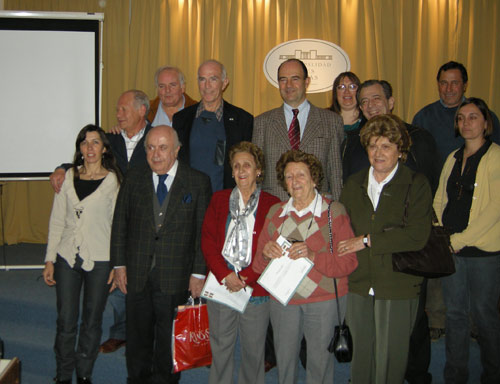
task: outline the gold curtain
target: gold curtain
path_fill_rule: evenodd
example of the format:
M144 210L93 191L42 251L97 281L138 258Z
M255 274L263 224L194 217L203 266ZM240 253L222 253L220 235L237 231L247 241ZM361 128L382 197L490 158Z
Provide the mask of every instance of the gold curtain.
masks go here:
M467 94L484 98L493 110L500 112L499 73L495 70L500 64L499 26L500 22L500 2L485 0L177 0L107 0L104 8L99 7L98 0L4 0L4 10L60 11L73 12L102 12L105 16L104 24L102 126L107 128L115 124L114 110L117 98L125 89L138 88L155 97L153 76L157 67L168 63L182 68L187 78L187 93L197 99L196 71L199 63L208 58L215 58L225 63L231 83L224 95L226 99L256 115L281 104L278 91L267 82L262 70L263 60L271 48L284 41L301 38L315 38L334 42L343 48L350 57L351 69L363 80L371 78L386 79L393 85L396 102L395 112L407 121L423 106L437 99L435 75L440 65L449 60L463 62L469 72L469 86ZM6 239L8 243L28 242L45 242L52 195L47 182L9 182L4 188L3 197ZM331 103L331 93L311 94L308 98L316 105L326 107Z

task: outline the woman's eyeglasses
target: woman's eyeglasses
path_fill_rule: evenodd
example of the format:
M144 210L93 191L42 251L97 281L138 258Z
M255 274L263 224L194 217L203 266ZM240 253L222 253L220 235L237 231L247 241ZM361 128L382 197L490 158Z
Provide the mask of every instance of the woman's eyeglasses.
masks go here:
M345 84L341 84L336 87L337 90L342 91L346 90L347 88L352 91L357 90L358 86L357 84L353 83L346 85Z

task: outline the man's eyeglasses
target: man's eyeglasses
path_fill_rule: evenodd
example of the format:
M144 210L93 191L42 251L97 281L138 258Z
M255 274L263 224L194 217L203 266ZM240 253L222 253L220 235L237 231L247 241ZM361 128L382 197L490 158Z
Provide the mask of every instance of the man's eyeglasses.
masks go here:
M353 91L357 90L358 86L357 84L353 83L346 85L345 84L341 84L336 87L337 90L342 91L346 90L348 87L348 89Z

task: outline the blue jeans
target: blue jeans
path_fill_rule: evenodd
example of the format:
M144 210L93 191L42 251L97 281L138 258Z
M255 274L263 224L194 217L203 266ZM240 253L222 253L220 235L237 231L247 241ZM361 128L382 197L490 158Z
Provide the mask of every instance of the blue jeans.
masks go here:
M82 260L77 256L73 269L62 257L58 256L54 268L54 278L56 282L57 312L57 330L54 348L56 357L57 369L57 379L62 380L70 380L75 369L78 377L91 377L94 364L97 357L102 330L102 319L109 288L107 284L110 270L109 262L94 262L94 268L90 271L86 271L81 268ZM83 296L81 320L79 331L78 326L82 288L83 286Z
M481 383L500 383L500 317L498 312L497 305L500 295L500 255L487 257L454 257L457 273L442 279L444 300L446 307L446 362L444 372L445 383L466 383L468 379L469 346L470 338L470 315L478 330L478 342L480 349L482 369Z

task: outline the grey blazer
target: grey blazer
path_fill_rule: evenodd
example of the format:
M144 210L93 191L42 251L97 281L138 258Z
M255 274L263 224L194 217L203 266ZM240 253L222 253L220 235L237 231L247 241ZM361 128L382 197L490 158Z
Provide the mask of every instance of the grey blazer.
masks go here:
M310 103L310 109L305 129L298 149L316 156L322 164L325 177L321 185L320 191L330 193L334 200L338 200L342 186L342 166L340 152L340 145L343 139L343 122L341 117L334 112L316 107ZM283 106L266 112L254 118L252 142L262 148L265 156L265 177L262 189L284 200L288 199L288 195L278 183L276 172L276 164L282 154L291 149L288 135Z

